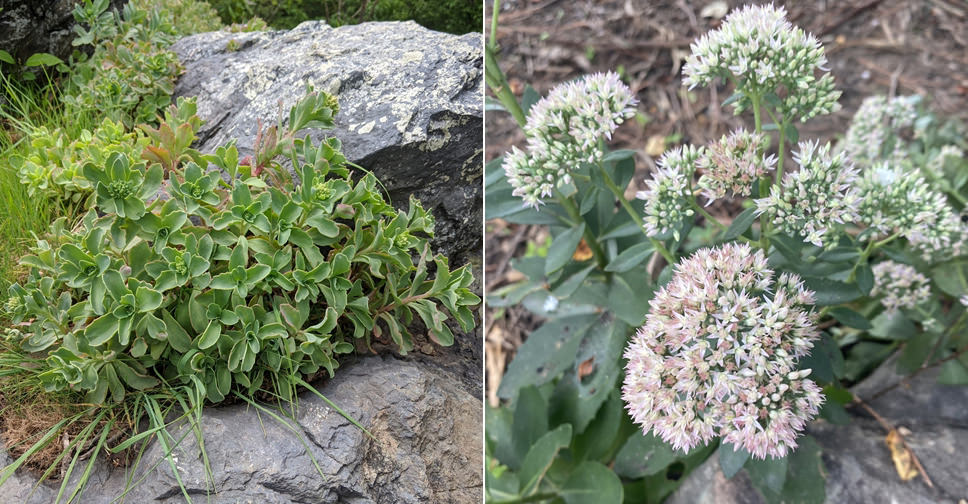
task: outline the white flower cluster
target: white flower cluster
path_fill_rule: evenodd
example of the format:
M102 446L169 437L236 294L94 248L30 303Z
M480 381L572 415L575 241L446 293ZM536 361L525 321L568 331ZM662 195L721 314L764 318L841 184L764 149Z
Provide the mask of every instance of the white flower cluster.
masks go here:
M718 77L723 79L732 78L738 85L737 91L745 95L734 103L737 114L751 105L750 96L764 97L771 92L775 97L781 88L787 91L785 97L779 99L778 108L785 117L799 117L803 122L817 115L836 111L840 92L835 90L832 77L824 66L827 62L823 49L815 37L792 25L786 18L786 9L771 5L749 5L729 14L720 28L705 34L691 46L692 51L683 68L684 83L690 87L705 86ZM823 75L818 79L815 74L819 70Z
M920 303L929 299L931 293L928 279L911 266L888 260L873 265L874 281L874 287L871 292L871 296L883 296L882 303L889 314L894 313L901 308L913 309Z
M629 343L624 355L628 362L621 395L632 418L647 434L650 430L677 449L687 451L717 436L750 452L754 458L783 457L797 445L796 438L824 401L819 385L807 378L811 370L798 370L798 360L808 354L819 334L810 307L815 297L794 274L783 273L776 281L763 253L744 244L729 243L713 249L702 249L676 266L671 281L654 295L646 322Z
M644 226L649 236L663 235L671 230L675 239L679 240L679 230L684 220L694 215L695 211L692 207L691 181L697 164L706 151L702 147L686 146L667 151L659 160L650 180L646 180L646 190L637 192L635 198L645 200L645 209Z
M964 306L968 307L968 293L960 298L960 301Z
M603 155L599 142L602 138L609 139L620 123L634 115L637 102L631 91L614 72L589 75L574 81L558 85L531 107L524 130L527 137L527 151L514 148L505 158L503 167L508 180L514 189L513 195L523 198L525 206L536 207L542 203L542 199L551 196L555 188L571 182L570 173L578 168L581 163L597 163Z
M928 173L938 176L944 176L945 172L944 168L950 158L961 159L965 158L965 154L963 150L957 146L953 145L944 145L932 155L926 164L925 169Z
M848 129L842 146L856 166L867 167L882 159L897 160L905 156L904 143L897 136L897 132L913 125L918 115L917 106L920 101L920 96L907 96L888 99L884 96L873 96L865 99L854 116ZM892 152L882 152L889 138L894 140Z
M926 261L931 262L968 254L968 224L948 206L941 213L926 221L926 223L907 232L906 236L910 244Z
M858 183L860 194L859 221L876 231L870 238L896 233L904 237L928 259L957 251L960 234L964 232L964 227L948 202L944 194L932 188L917 171L906 171L900 168L891 168L888 163L882 162L865 172Z
M750 196L753 182L764 176L775 167L777 160L775 156L764 154L770 143L766 135L747 132L743 128L721 138L719 142L708 146L704 155L699 159L699 168L703 172L697 183L709 206L714 200L728 196Z
M831 156L829 143L820 148L817 142L799 142L799 152L794 152L793 159L799 166L799 170L785 175L781 184L772 186L768 197L756 200L758 215L766 213L777 228L793 236L799 236L806 241L818 246L824 246L824 238L837 227L857 221L859 200L855 183L858 177L857 172L849 161L845 159L842 152Z

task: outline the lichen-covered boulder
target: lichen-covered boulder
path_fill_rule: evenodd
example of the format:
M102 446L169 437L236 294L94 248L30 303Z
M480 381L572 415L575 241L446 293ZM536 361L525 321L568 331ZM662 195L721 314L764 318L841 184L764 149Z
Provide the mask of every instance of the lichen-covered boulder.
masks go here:
M482 404L480 398L465 391L450 375L414 363L389 357L367 357L339 370L335 378L319 388L321 393L363 424L373 435L372 439L317 396L305 392L299 400L297 415L285 425L273 416L242 404L204 410L201 426L213 478L207 478L198 443L185 422L170 430L174 439L185 439L173 452L180 477L190 495L199 502L248 503L334 502L359 504L424 503L474 503L482 501ZM95 504L114 502L123 494L127 481L137 481L124 497L124 502L181 503L185 499L159 443L153 441L131 474L99 461L78 501ZM57 489L43 483L30 495L36 480L21 471L0 488L0 502L52 503Z
M841 503L893 502L914 504L945 503L955 504L968 497L968 480L964 466L964 454L968 452L968 387L937 384L938 372L936 368L912 378L908 383L868 402L871 407L895 427L904 427L912 432L904 437L932 480L934 487L928 487L920 477L903 482L897 474L889 449L885 442L886 431L876 420L859 408L850 408L850 425L834 425L821 420L813 421L807 429L821 447L826 474L826 503ZM728 481L719 468L717 457L713 456L688 476L678 491L667 501L672 504L764 504L764 499L753 487L744 470ZM852 392L862 398L869 398L885 387L898 382L902 377L895 372L896 361L892 359L886 362L868 378L853 388Z
M215 32L185 37L171 47L187 69L176 85L175 96L198 96L198 114L205 122L199 134L202 153L237 137L240 156L251 153L260 120L273 121L305 92L307 85L336 94L341 105L334 130L309 134L316 141L325 135L340 138L348 159L375 173L385 185L395 206L405 207L412 193L437 217L437 249L449 256L455 266L480 256L482 211L482 153L483 83L481 34L459 36L431 31L412 22L369 23L334 28L321 21L308 21L289 31L241 33Z

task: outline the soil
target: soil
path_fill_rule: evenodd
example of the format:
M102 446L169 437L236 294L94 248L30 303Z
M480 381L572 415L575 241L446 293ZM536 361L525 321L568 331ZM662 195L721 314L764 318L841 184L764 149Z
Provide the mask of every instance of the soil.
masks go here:
M641 185L662 150L681 143L706 144L739 126L752 124L752 117L737 117L719 105L732 91L725 86L688 90L681 85L681 68L693 39L721 25L723 13L750 1L676 0L505 0L501 5L497 40L501 48L500 63L518 97L528 83L543 95L556 84L591 72L618 70L640 99L641 117L621 125L611 147L636 149L637 174L629 193ZM843 92L840 111L798 125L801 139L837 140L862 101L866 96L919 94L927 98L930 108L942 116L968 121L968 2L961 0L812 0L774 3L786 7L790 21L821 39L839 90ZM485 276L488 291L515 280L516 273L507 263L524 252L528 242L539 238L540 229L491 220L486 225ZM486 316L488 392L493 405L495 399L492 388L510 355L537 322L519 309L489 310ZM485 116L487 160L503 155L512 145L523 145L524 136L509 115L493 111ZM713 206L712 214L727 221L734 208ZM492 18L491 5L488 1L487 23Z

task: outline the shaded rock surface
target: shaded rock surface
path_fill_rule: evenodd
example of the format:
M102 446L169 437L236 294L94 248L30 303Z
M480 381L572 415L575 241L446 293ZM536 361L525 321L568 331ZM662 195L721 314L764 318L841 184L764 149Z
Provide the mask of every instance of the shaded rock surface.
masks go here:
M205 448L209 458L215 491L206 496L209 485L196 439L186 424L170 429L175 440L185 436L173 455L181 478L193 500L218 503L479 503L482 497L481 400L465 391L449 376L414 363L387 357L367 357L340 369L335 378L319 388L320 392L368 428L376 439L369 438L316 395L302 394L295 420L287 425L244 404L204 410L202 422ZM144 479L128 491L123 502L179 503L185 501L159 443L153 441L130 476L136 481ZM128 475L99 461L79 501L93 504L113 502L124 492ZM57 489L42 484L26 498L35 481L30 474L18 473L0 488L0 502L48 503L53 501Z
M171 47L187 69L176 85L175 96L198 96L198 114L205 122L199 134L201 152L208 152L236 137L241 155L251 154L259 119L273 125L281 113L303 96L307 86L337 94L341 108L333 131L312 131L314 141L330 135L341 140L348 159L375 173L385 185L395 206L405 207L412 193L437 217L435 248L451 258L453 267L465 264L470 257L480 257L482 210L482 170L483 71L480 33L458 36L430 31L412 22L383 22L333 28L320 21L308 21L289 31L242 33L212 32L183 38Z
M72 30L75 23L72 13L77 0L58 0L48 1L26 0L0 0L0 48L10 53L21 62L34 53L47 52L66 60L73 50L71 43L75 36ZM124 4L126 0L111 0L111 8L116 10Z
M904 482L899 478L884 440L887 433L875 419L859 408L849 408L850 425L834 425L821 420L811 423L807 430L823 449L823 460L827 474L826 501L830 503L903 503L907 504L956 503L961 499L968 499L968 473L963 459L968 451L968 387L941 385L937 383L937 369L926 371L903 385L872 400L866 400L885 387L903 378L895 372L895 362L892 358L852 390L895 428L904 426L912 432L904 437L934 483L934 488L929 488L920 477ZM674 504L712 503L719 504L761 504L765 502L752 485L745 471L741 471L731 480L727 480L720 470L717 457L713 456L689 476L681 487L667 502Z

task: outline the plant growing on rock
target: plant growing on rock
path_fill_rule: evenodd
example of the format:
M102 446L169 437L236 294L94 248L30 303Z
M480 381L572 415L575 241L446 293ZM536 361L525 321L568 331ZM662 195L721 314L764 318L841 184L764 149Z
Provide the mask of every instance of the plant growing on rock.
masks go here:
M250 396L268 383L276 390L293 390L292 376L312 375L324 367L332 376L337 354L352 351L357 339L367 347L373 337L391 339L402 354L413 348L409 325L418 316L438 343L448 345L454 341L444 309L467 331L475 325L469 308L479 301L468 289L473 277L465 266L451 272L445 257L431 255L428 239L433 236L433 218L413 199L407 212L393 210L380 193L372 173L353 180L351 167L340 155L337 163L338 141L314 145L307 140L291 141L294 133L308 124L331 127L332 96L312 93L292 109L296 121L287 132L291 157L298 161L299 180L271 186L239 164L234 145L207 156L188 149L180 157L172 156L161 142L146 147L147 157L174 160L169 163L137 161L118 151L110 155L102 166L89 161L82 172L94 189L95 204L76 229L59 235L57 244L41 241L24 263L32 267L29 280L11 287L8 308L17 327L7 333L14 342L32 341L31 351L53 349L72 358L49 361L48 390L70 389L88 394L87 402L103 403L109 390L115 401L159 378L172 383L193 383L192 373L180 367L187 352L197 349L226 364L228 373L218 381L198 384L211 402L221 402L236 384ZM138 375L112 372L111 362L92 364L82 346L109 352L122 362L131 362ZM187 116L195 107L191 101L181 100L168 116ZM228 178L202 176L200 166L218 165ZM303 339L307 326L315 326L316 342ZM300 111L330 120L298 120ZM172 197L158 198L161 186L172 187ZM92 365L95 370L86 380L78 381ZM37 343L37 334L45 334L42 345Z
M552 239L546 253L517 259L513 264L525 279L488 293L489 305L500 308L520 304L545 320L521 345L494 392L503 404L487 409L487 501L492 502L585 502L660 501L678 485L666 471L687 472L715 452L727 478L744 468L767 501L824 502L820 447L804 430L818 415L834 423L847 420L843 407L854 399L845 388L898 348L901 371L941 365L943 382L968 384L968 339L962 336L968 315L960 300L968 293L965 208L964 141L955 125L944 124L921 110L916 99L870 99L857 114L844 142L835 146L801 138L795 125L837 110L839 96L818 39L787 22L784 9L770 5L742 7L727 16L720 27L696 41L683 69L683 84L691 88L727 84L735 91L722 105L752 116L753 128L736 130L707 146L687 145L665 152L633 203L624 194L635 177L635 151L609 151L607 143L618 124L635 114L636 96L613 74L585 76L553 88L544 99L527 86L519 103L498 65L495 21L486 51L488 86L522 128L528 143L486 166L487 218L547 227ZM721 223L706 210L718 200L727 200L731 223Z
M190 148L198 124L193 101L181 99L170 107L160 128L148 130L149 141L139 159L123 151L112 152L103 162L88 161L81 175L92 188L93 206L75 226L62 217L22 262L29 270L26 279L11 286L5 309L13 324L5 332L8 346L44 357L29 373L50 393L69 393L86 404L142 408L165 393L180 400L187 412L234 397L250 401L259 394L291 402L308 380L323 373L333 377L341 355L369 348L374 340L390 344L403 355L413 348L413 326L419 319L431 340L441 345L453 344L452 325L469 332L476 324L471 309L481 300L468 289L474 279L468 266L451 269L446 257L431 253L434 219L411 197L408 210L395 210L381 194L377 177L344 160L338 140L330 138L317 145L295 134L306 127L330 128L337 106L334 96L312 92L293 107L273 146L260 151L260 164L278 183L269 184L249 165L240 164L234 142L206 156ZM276 161L281 153L294 164L295 178ZM154 432L164 419L152 417Z

